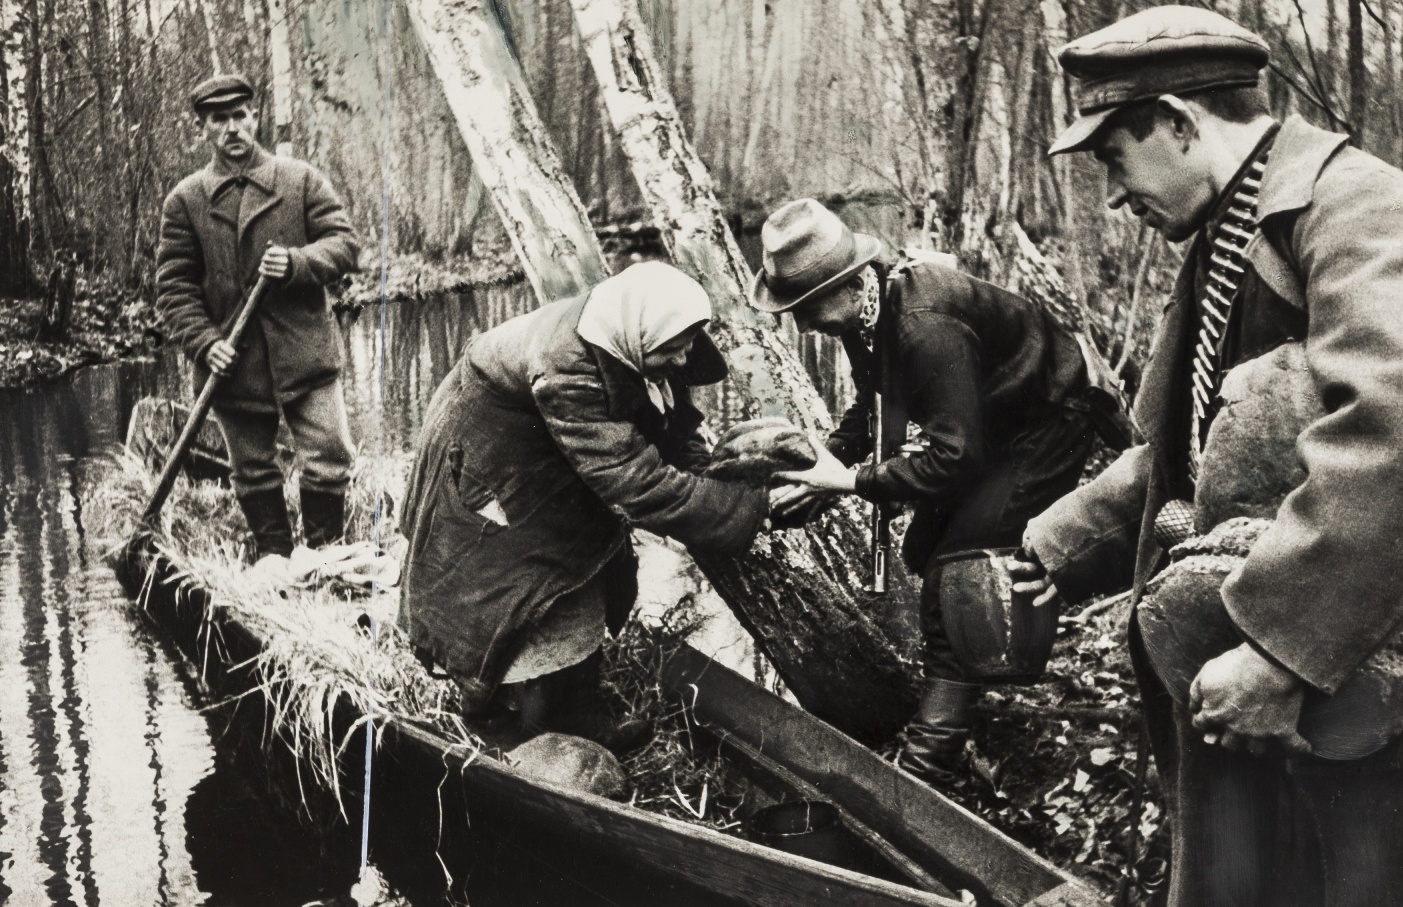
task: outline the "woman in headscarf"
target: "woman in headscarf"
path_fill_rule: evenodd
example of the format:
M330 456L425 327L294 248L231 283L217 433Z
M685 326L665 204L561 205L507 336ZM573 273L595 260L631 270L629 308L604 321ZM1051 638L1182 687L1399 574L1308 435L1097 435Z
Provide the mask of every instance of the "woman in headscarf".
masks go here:
M628 531L635 526L707 550L742 551L748 547L769 511L765 490L699 477L711 454L699 431L704 418L691 402L689 387L718 382L727 372L721 355L703 329L712 312L703 287L666 263L650 262L631 266L582 297L561 301L508 321L478 337L436 392L428 411L407 494L403 528L410 541L399 621L418 650L459 681L466 715L484 717L499 711L501 684L514 684L522 724L528 732L559 731L613 743L599 691L600 649L607 625L617 633L635 603L638 577Z

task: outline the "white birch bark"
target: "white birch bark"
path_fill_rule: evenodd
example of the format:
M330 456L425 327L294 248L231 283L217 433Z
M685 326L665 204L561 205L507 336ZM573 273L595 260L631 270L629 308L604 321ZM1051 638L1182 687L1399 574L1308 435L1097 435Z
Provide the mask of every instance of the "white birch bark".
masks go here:
M291 50L288 17L288 0L269 0L269 34L273 101L275 149L279 155L290 156L293 152L291 131L293 96Z
M8 106L6 121L3 125L4 141L0 146L0 152L13 170L12 180L17 220L26 221L29 216L29 190L30 182L29 133L27 115L26 82L27 64L24 54L25 44L16 27L23 8L19 0L0 0L0 35L4 35L3 63L6 67L6 80L9 96L6 100Z
M607 276L608 269L585 210L562 167L528 91L521 68L493 11L481 0L408 0L406 7L420 41L426 49L473 162L537 296L545 302L580 293Z
M209 0L195 0L196 5L205 29L209 50L212 74L220 74L224 71L218 49L218 41L213 14L210 8Z

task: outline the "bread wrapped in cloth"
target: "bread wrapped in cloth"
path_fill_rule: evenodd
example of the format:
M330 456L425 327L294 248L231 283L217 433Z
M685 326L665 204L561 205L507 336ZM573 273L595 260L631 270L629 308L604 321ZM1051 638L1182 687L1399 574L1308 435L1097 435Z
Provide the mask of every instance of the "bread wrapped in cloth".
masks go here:
M1223 406L1209 431L1193 506L1197 535L1170 549L1171 564L1150 582L1136 615L1149 662L1168 690L1180 703L1187 703L1189 687L1203 663L1245 641L1224 606L1220 591L1226 578L1244 562L1253 545L1269 526L1287 494L1304 480L1305 472L1296 453L1296 440L1305 427L1324 414L1300 344L1288 344L1233 369L1223 382ZM1299 728L1319 757L1354 760L1380 749L1403 729L1403 633L1391 636L1332 698L1312 689L1307 693Z
M775 472L810 469L818 461L811 442L800 430L785 419L772 417L747 421L736 425L723 434L713 451L711 462L703 474L709 478L744 482L758 486L771 485Z

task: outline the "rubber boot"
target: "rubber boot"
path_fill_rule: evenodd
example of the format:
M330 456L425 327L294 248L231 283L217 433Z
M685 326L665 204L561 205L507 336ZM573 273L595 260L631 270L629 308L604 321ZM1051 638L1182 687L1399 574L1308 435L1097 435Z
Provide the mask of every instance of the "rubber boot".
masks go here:
M970 730L970 717L974 701L980 689L979 685L936 677L928 682L916 712L904 732L906 742L895 761L899 767L932 786L948 785L956 779Z
M608 714L600 682L602 653L597 652L580 663L526 682L518 699L522 726L531 734L555 732L577 736L597 742L618 756L639 749L652 739L652 732L645 722L635 719L617 722Z
M292 531L288 512L282 489L277 488L264 491L245 493L237 497L255 542L256 560L260 560L269 555L289 556L293 550Z
M302 487L300 491L301 512L304 536L308 547L316 549L340 542L343 538L346 504L346 495L342 492L327 492Z

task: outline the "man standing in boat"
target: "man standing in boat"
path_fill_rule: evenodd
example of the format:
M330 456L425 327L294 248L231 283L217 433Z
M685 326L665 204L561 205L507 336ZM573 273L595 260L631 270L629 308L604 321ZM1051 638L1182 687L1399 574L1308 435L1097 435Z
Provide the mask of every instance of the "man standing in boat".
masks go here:
M355 269L358 246L343 206L325 178L307 163L267 153L256 140L258 122L251 85L239 75L220 75L202 82L190 94L197 125L213 152L209 165L180 182L165 200L158 257L158 303L173 335L203 376L211 371L225 377L212 407L228 445L234 489L255 540L258 559L292 554L293 537L275 445L281 414L301 460L300 500L305 541L316 548L343 536L346 494L353 454L340 380L340 343L323 287ZM273 282L237 350L223 339L243 300L261 275Z
M1220 417L1222 376L1231 367L1299 340L1320 411L1295 443L1305 475L1219 591L1241 644L1205 662L1178 702L1170 693L1173 677L1156 675L1148 642L1160 630L1137 605L1130 640L1156 760L1170 810L1174 851L1169 902L1173 907L1272 904L1378 905L1403 903L1403 748L1396 736L1403 710L1386 702L1381 714L1345 715L1351 742L1374 739L1383 749L1358 757L1327 759L1303 738L1302 708L1335 695L1397 630L1403 614L1403 503L1403 173L1299 118L1275 121L1257 79L1270 54L1264 40L1214 12L1158 6L1074 41L1060 51L1061 64L1079 83L1079 115L1050 153L1091 152L1107 171L1109 207L1125 207L1171 241L1193 240L1152 350L1135 414L1148 443L1128 451L1103 474L1030 523L1025 591L1077 600L1130 585L1137 601L1176 539L1172 518L1202 491L1199 466L1217 462L1208 429ZM1202 623L1174 629L1182 640L1203 635Z
M763 266L752 289L751 303L764 313L791 313L800 332L816 331L841 338L852 367L858 398L829 437L815 468L780 476L796 484L776 492L773 503L777 517L803 515L826 497L853 493L884 507L911 502L916 508L901 551L908 569L925 578L921 606L927 683L916 714L905 730L897 764L928 782L948 782L961 762L978 685L966 679L943 629L935 575L941 555L972 549L1017 545L1027 520L1076 487L1092 447L1087 356L1077 342L1039 308L1009 292L933 262L887 254L877 238L852 232L831 212L812 199L801 199L776 210L762 228ZM906 442L908 421L919 427L919 449L852 469L873 454L874 395L881 395L884 451L898 452Z

